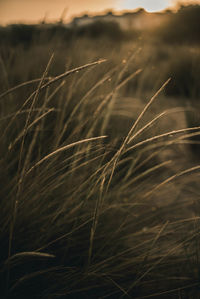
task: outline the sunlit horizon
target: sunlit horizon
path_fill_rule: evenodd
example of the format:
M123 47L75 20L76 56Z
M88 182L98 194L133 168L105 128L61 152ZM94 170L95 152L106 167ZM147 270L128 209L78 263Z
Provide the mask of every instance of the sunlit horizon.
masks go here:
M168 0L157 1L139 0L131 1L133 0L124 0L123 2L119 3L119 9L122 10L132 10L142 7L140 8L144 8L147 12L156 12L164 10L169 7L172 7L172 1Z
M83 6L83 1L78 0L74 0L72 4L70 0L57 0L56 2L52 0L0 0L0 24L4 25L12 23L36 23L40 22L45 19L46 22L57 22L62 17L64 22L70 22L75 16L79 16L87 13L93 15L98 14L102 14L106 12L111 10L116 13L118 13L129 10L133 11L142 8L149 12L157 12L162 11L166 9L171 9L175 8L178 1L185 4L196 3L200 4L200 0L183 1L171 0L110 0L100 0L102 1L85 0Z

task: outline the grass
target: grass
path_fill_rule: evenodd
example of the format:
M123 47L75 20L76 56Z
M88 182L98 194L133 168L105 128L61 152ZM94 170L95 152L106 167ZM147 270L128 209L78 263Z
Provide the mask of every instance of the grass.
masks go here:
M173 63L171 49L162 45L157 49L153 43L135 44L127 42L109 49L110 42L97 41L97 47L88 37L69 44L68 48L60 43L51 44L34 44L29 49L17 48L15 54L11 48L1 48L2 66L0 103L1 163L1 215L0 219L1 231L1 297L7 298L199 298L199 173L200 165L192 144L198 150L199 125L198 118L192 123L191 116L197 101L183 95L167 97L173 75L166 66L169 62ZM55 53L53 57L50 53L53 48Z

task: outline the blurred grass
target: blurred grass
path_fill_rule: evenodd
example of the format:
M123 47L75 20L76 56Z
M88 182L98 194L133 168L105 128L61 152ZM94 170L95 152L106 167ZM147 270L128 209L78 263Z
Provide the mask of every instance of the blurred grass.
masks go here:
M87 36L68 41L56 36L52 39L44 38L34 41L27 47L21 44L1 46L0 104L1 110L0 120L1 146L0 174L1 178L0 198L1 254L1 296L7 298L199 298L199 163L199 102L199 46L171 46L155 39L142 39L113 41L103 37L94 40ZM63 75L56 82L55 77L72 69L68 76ZM25 83L14 90L10 89L21 83ZM171 77L170 83L163 84ZM85 65L79 69L73 69Z

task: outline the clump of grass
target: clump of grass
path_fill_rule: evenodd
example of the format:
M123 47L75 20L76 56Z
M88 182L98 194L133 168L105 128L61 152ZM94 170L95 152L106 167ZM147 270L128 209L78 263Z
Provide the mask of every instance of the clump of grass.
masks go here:
M133 102L126 102L124 117L120 117L120 108L125 104L118 99L124 99L123 89L142 74L139 69L129 74L127 70L135 57L131 55L126 61L106 71L105 60L99 60L73 69L50 79L51 60L41 78L23 83L0 94L2 113L0 121L1 139L1 210L1 294L7 298L142 298L174 296L192 298L198 294L199 280L199 256L198 249L199 239L198 188L199 166L190 159L191 154L187 147L192 136L198 136L200 132L199 127L172 128L166 131L161 125L161 119L175 112L178 118L179 108L155 113L158 109L155 100L159 101L169 81L165 82L145 103L141 100L139 109L130 115ZM33 83L39 83L36 88L28 91L26 98L20 100L21 106L15 103L19 98L21 90ZM163 162L162 157L169 148L173 152ZM96 83L91 85L90 79L94 73L97 78ZM6 100L11 104L10 111L7 115ZM179 156L173 156L174 148L179 149ZM183 155L180 144L186 149L187 155ZM175 168L182 163L178 173Z

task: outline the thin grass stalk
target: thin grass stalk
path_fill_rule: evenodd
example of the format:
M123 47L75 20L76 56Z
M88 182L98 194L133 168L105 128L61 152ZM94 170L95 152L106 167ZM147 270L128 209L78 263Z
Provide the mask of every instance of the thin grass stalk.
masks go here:
M65 72L65 73L62 74L57 76L48 82L46 84L42 85L41 90L44 89L49 86L57 82L58 81L59 81L74 73L76 73L85 69L89 67L91 67L97 65L101 65L99 64L103 63L107 61L106 59L103 59L90 63L84 65L73 69Z
M139 162L142 156L142 149L138 156L134 159L131 160L133 160L127 172L122 180L122 183L125 183L128 179L130 176L147 163L153 158L158 155L160 151L157 151L148 156L145 160L144 158L139 164Z
M6 88L9 88L9 84L8 75L4 61L1 55L0 56L0 60L1 68L3 75L4 80ZM12 98L9 94L10 100L12 100Z
M159 226L159 229L152 243L145 256L143 262L143 268L142 266L143 270L147 262L152 250L153 250L154 246L158 240L161 236L164 230L165 230L169 223L169 221L166 221L161 227L161 229ZM140 273L142 270L141 268Z
M196 165L196 166L189 168L173 175L168 178L161 183L159 184L151 190L145 194L144 195L143 197L145 198L150 196L152 194L157 190L159 189L168 183L176 179L177 178L186 174L189 174L195 171L200 170L200 165Z
M45 84L40 87L40 91L44 89L58 81L67 77L72 74L77 73L80 71L96 65L98 65L106 61L105 59L103 60L101 60L91 63L76 68L66 72L52 79L52 80ZM21 108L20 108L18 112L22 110L31 100L35 95L37 92L37 90L33 92L24 103ZM15 115L11 120L3 134L2 138L4 138L6 134L8 129L13 123L15 119Z
M162 112L156 116L150 121L135 133L133 137L131 138L130 142L143 132L150 127L157 121L165 116L169 114L180 112L186 111L188 109L180 108L176 107L178 108L169 109Z
M106 81L108 80L109 76L109 75L106 76L102 78L104 79L102 79L95 84L83 97L74 108L71 113L67 121L64 126L62 131L59 135L56 146L58 146L59 143L68 127L69 124L75 114L86 99L88 99L91 94L100 86Z
M31 85L35 83L39 83L41 80L41 78L36 78L38 79L32 79L32 80L21 83L11 88L10 88L6 91L1 94L0 95L0 99L1 99L8 95L9 94L14 92L19 89L28 85ZM44 81L48 81L52 79L51 77L48 77L44 78Z
M120 292L124 294L122 295L127 297L126 298L132 299L132 298L127 292L124 288L115 281L113 280L115 279L113 279L107 275L104 275L120 290Z
M199 230L198 232L193 234L193 235L189 237L185 240L181 242L177 245L175 246L171 249L164 255L159 259L151 266L150 265L149 269L144 272L139 278L135 280L133 284L129 287L128 292L129 292L135 287L136 287L139 282L149 273L165 259L179 249L185 244L186 244L190 241L194 239L194 237L199 236L200 234Z
M100 213L100 211L102 207L103 199L103 192L105 180L105 177L103 177L100 186L100 193L98 199L97 199L95 208L94 212L92 225L90 235L90 242L88 254L88 266L90 266L92 257L93 247L94 239L97 226Z
M113 90L105 99L99 106L97 109L97 112L94 114L99 113L99 112L106 103L108 102L107 113L106 112L106 117L104 117L104 121L101 129L101 133L104 132L105 129L109 120L110 116L111 109L113 105L114 99L115 96L117 91L117 87L119 84L119 83L128 67L129 63L126 62L123 67L119 73L119 74L115 83L114 89ZM134 53L128 58L128 62L132 62L131 61L135 56L136 53ZM127 84L127 79L126 82Z
M63 180L67 177L69 177L69 175L74 173L76 171L84 167L84 166L88 166L91 163L95 161L96 161L103 156L102 154L95 157L96 158L89 159L86 161L82 163L75 167L77 168L73 169L73 168L70 170L65 172L64 174L59 177L59 182L57 184L53 185L51 185L51 191L52 191L57 188L61 185L63 184ZM46 192L50 190L47 190L50 188L47 188ZM55 173L54 174L55 176Z
M67 108L71 99L72 99L73 93L75 89L76 91L75 84L76 82L75 77L72 77L72 79L70 83L69 89L65 98L64 99L64 103L62 103L62 107L60 116L58 120L58 129L57 138L55 142L55 145L59 146L59 141L57 141L61 138L59 137L63 129L64 121L66 114Z
M41 115L37 118L31 123L27 126L26 131L26 135L28 131L36 124L41 120L42 120L50 113L54 111L54 108L50 109L48 111ZM8 150L11 151L16 144L20 139L24 137L24 129L17 137L11 145L10 143Z
M26 176L32 172L33 170L39 166L45 161L53 157L61 152L62 152L80 144L92 141L96 141L97 140L106 138L108 136L97 136L99 137L87 138L89 139L80 140L76 142L72 143L57 149L44 157L33 166L26 172Z
M26 136L29 123L30 117L31 117L32 109L33 109L36 102L38 98L40 90L42 86L45 76L46 78L46 74L47 74L53 59L53 56L55 55L52 55L42 76L41 81L40 81L37 89L30 107L29 112L26 119L23 135L23 137L20 149L19 158L18 173L21 170L22 156L23 151L24 147L25 138Z
M173 162L170 160L167 161L165 161L154 166L146 170L140 174L136 176L132 179L128 181L125 185L122 186L122 190L126 190L129 187L134 183L142 178L143 178L148 175L154 173L154 171L155 171L166 166L167 166Z
M192 128L187 128L171 131L158 135L154 136L150 138L148 138L142 141L135 144L136 145L130 146L130 147L126 149L126 153L127 152L134 149L153 141L158 140L164 137L172 137L174 135L189 131L193 131L200 130L200 127L190 127ZM186 138L190 137L192 133L191 133L187 135L186 134ZM198 132L194 135L199 135L200 133L200 132Z
M114 90L110 93L100 105L97 109L97 113L96 111L97 114L99 110L101 110L104 105L108 103L107 109L106 110L106 114L104 118L103 124L101 130L101 135L104 131L105 133L105 130L109 121L109 120L113 106L114 106L115 99L117 92L131 80L136 77L136 76L142 72L142 69L138 69L138 70L134 72L134 73L130 75L126 78L120 83L118 82L120 81L118 77L118 79L115 86Z
M26 275L22 277L14 283L14 284L9 290L9 294L13 294L12 293L19 285L24 283L26 281L34 278L45 274L50 272L59 270L63 270L63 268L61 267L53 267L49 268L46 268L48 269L36 271L30 274L26 274Z
M134 123L125 139L120 148L108 164L109 167L111 163L113 163L111 175L110 175L106 189L106 193L107 192L111 182L118 160L127 144L129 143L130 139L130 137L134 131L140 121L147 110L152 104L156 98L169 82L170 80L169 78L154 95L147 104L142 111Z
M147 104L142 111L136 120L134 124L129 132L129 134L128 134L124 143L124 144L129 143L136 137L134 135L131 137L130 137L136 128L138 124L148 109L153 103L154 101L160 93L161 93L171 80L171 78L169 78L161 87L154 95Z
M29 109L25 109L27 110L23 110L19 112L15 112L5 116L1 118L0 117L0 121L4 121L5 120L14 117L12 116L17 116L23 114L29 113ZM62 111L60 109L50 108L48 108L48 107L43 110L46 112L47 112L51 110L52 111L58 112ZM36 108L31 110L33 111L31 112L41 112L42 109L40 108Z
M194 284L189 284L185 286L177 288L173 288L173 289L162 292L154 293L150 295L143 296L137 297L137 299L141 299L156 298L156 297L159 298L160 296L160 299L162 295L166 295L169 294L169 295L174 293L174 294L178 292L179 291L185 290L188 289L193 289L191 288L196 287L200 284L198 283L192 283Z
M64 234L61 236L49 242L41 247L36 249L35 251L38 252L39 250L39 252L58 242L61 240L62 240L68 237L74 233L78 231L85 226L91 222L92 222L93 218L94 217L90 217L89 219L75 228L65 234Z
M46 75L50 66L53 56L50 59L45 71L39 84L38 88L36 92L28 114L27 117L24 130L22 142L20 148L19 154L19 158L17 174L17 178L19 179L17 185L17 189L15 198L13 204L12 219L10 223L9 241L8 250L8 259L10 258L11 254L14 229L17 213L18 204L20 196L23 179L25 170L21 169L22 165L22 155L24 147L25 137L26 134L29 121L32 110L39 94L39 91L42 85L43 79ZM7 289L9 288L9 284L10 268L8 264L7 273ZM20 171L22 171L21 173L20 175Z

